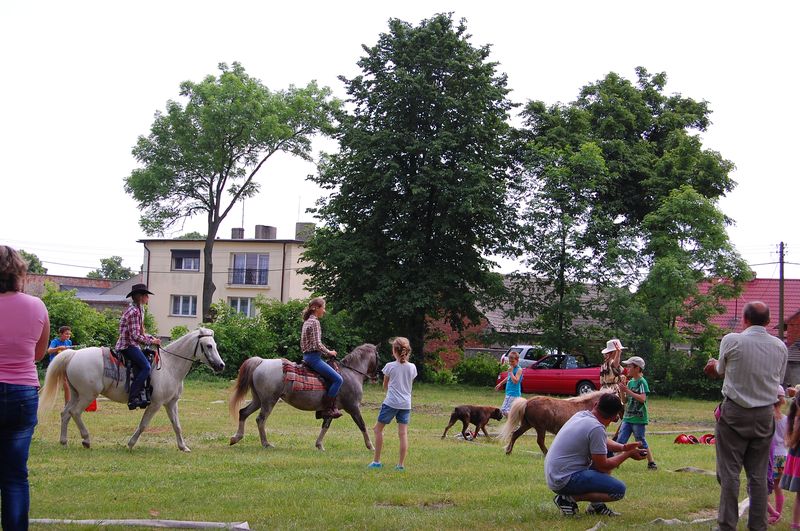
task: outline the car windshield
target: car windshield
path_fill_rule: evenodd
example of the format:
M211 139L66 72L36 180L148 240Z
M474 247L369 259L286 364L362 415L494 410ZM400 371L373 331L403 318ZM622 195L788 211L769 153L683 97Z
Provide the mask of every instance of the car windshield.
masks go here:
M558 367L562 359L562 356L548 356L543 358L536 364L536 368L547 369Z

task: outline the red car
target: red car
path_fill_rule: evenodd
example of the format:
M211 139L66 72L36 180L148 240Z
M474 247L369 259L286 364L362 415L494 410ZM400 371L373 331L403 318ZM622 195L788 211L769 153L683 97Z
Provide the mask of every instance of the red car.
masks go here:
M578 395L590 392L600 388L600 366L589 363L585 355L579 354L554 354L542 357L529 367L523 369L522 392L530 394L549 394ZM498 384L506 375L505 371L498 375Z

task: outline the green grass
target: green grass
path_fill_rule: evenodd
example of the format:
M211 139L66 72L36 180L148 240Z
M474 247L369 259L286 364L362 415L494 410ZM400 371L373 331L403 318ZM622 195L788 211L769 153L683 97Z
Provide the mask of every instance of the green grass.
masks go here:
M386 427L382 470L366 470L372 455L365 447L360 433L348 416L334 422L325 439L326 453L313 448L320 424L310 414L279 403L267 423L268 438L275 448L261 448L253 415L248 421L245 438L234 447L227 444L235 428L227 413L227 383L188 381L179 408L184 435L192 453L179 453L167 415L161 410L132 452L125 445L141 416L120 405L101 400L99 412L83 414L92 437L92 450L82 449L75 425L70 423L68 447L58 445L58 413L42 416L30 452L31 518L107 519L138 518L221 521L248 521L252 529L312 528L317 529L588 529L603 519L614 528L643 528L656 517L687 519L708 516L717 507L719 488L713 475L672 472L685 466L714 471L714 446L672 444L677 430L701 435L713 431L713 402L652 398L649 404L652 419L647 436L660 470L646 471L646 462L627 462L613 474L628 484L628 496L613 507L624 515L613 520L585 515L570 519L561 516L543 479L543 459L533 437L526 435L517 442L513 455L505 456L501 443L493 439L467 443L453 437L461 424L452 427L446 440L439 439L453 406L464 403L500 405L503 395L490 389L414 385L414 406L409 429L410 450L404 473L393 470L398 448L395 424ZM385 392L377 385L367 385L363 411L370 432ZM488 431L497 432L500 424L492 420ZM55 526L33 525L32 529L51 529ZM787 497L786 521L792 500Z

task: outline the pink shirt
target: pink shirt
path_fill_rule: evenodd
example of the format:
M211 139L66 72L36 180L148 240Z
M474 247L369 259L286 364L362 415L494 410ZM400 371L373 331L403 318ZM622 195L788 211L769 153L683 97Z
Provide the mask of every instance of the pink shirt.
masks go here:
M45 327L49 321L48 313L44 304L40 299L23 293L16 292L10 293L0 293L0 382L21 385L39 386L39 382L35 362L35 347Z

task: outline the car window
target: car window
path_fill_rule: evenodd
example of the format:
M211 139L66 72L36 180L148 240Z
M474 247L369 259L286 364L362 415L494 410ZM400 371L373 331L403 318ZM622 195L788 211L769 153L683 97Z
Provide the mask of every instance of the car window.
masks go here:
M555 368L559 366L562 360L562 356L550 356L541 360L535 367L545 369L550 369Z
M568 355L566 356L565 357L563 367L566 369L574 369L578 368L578 363L577 359L573 356Z

